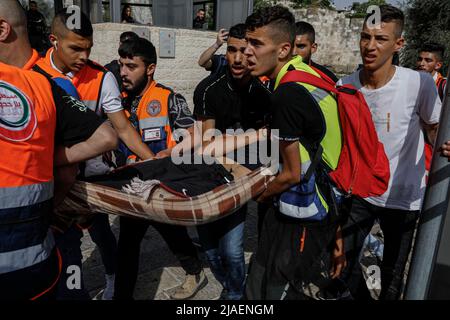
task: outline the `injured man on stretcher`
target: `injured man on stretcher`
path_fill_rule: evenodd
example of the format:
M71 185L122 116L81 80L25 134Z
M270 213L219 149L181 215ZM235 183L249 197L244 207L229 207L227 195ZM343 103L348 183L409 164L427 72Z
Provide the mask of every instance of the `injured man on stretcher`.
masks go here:
M70 215L90 215L97 212L138 217L165 223L183 225L197 225L211 222L231 214L264 191L276 172L278 158L271 163L272 155L276 153L268 138L268 133L266 129L248 132L237 136L225 135L211 135L207 144L195 143L198 132L191 137L187 136L173 149L170 157L139 162L118 168L107 174L86 179L76 182L63 202L57 209L57 214Z

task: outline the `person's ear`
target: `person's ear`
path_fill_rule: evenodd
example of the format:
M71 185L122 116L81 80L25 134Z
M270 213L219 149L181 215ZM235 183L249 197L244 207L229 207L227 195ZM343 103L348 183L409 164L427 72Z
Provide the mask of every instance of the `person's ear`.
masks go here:
M151 76L152 78L156 69L156 64L153 63L151 64L147 67L147 76L151 77L149 76Z
M279 48L279 52L278 56L279 60L284 60L290 56L293 48L292 49L292 45L288 42L285 42L281 44Z
M435 71L439 71L443 66L443 62L441 61L437 61L439 62L436 62L435 66L434 70L435 68Z
M49 37L49 39L51 43L55 50L59 49L58 48L58 41L57 37L53 34L50 34Z
M312 54L316 53L318 46L318 44L317 43L313 43L311 46L311 54Z
M399 52L403 47L405 43L405 39L402 37L401 37L397 39L395 43L395 49L394 51L398 53L399 53Z
M0 42L3 42L7 40L11 32L11 27L9 23L5 20L0 18Z

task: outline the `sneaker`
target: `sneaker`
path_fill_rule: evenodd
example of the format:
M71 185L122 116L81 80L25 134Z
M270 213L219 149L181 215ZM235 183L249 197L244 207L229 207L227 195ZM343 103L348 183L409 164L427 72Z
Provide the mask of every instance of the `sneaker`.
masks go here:
M203 270L199 274L195 275L191 275L187 274L184 283L175 290L170 296L171 299L176 300L181 300L188 299L192 297L200 290L206 286L208 282L208 280Z
M102 300L112 300L114 295L114 288L115 276L114 274L110 275L106 274L105 276L106 280L106 286L103 292L102 296Z

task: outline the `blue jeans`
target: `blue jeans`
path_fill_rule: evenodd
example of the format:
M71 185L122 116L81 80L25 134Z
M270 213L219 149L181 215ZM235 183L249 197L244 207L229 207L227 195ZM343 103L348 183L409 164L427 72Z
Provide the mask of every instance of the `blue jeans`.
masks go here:
M244 207L227 217L211 223L197 227L199 238L212 272L217 280L223 285L225 295L223 297L228 300L238 300L242 298L244 290L245 274L245 263L243 243L244 241L244 226L247 206Z

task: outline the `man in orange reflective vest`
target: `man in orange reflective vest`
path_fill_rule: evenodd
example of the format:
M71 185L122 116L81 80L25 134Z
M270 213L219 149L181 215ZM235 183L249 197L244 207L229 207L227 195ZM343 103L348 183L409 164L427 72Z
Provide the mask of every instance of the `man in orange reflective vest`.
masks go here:
M123 81L123 87L127 94L124 104L129 112L131 121L142 137L143 142L158 156L168 155L176 143L173 133L175 129L185 129L192 134L194 119L183 96L164 86L155 82L153 78L157 60L155 47L147 40L141 38L126 41L119 47L121 77ZM120 233L118 247L118 266L115 287L115 299L132 299L138 271L140 249L140 245L146 231L150 224L162 235L172 252L176 255L187 275L184 283L171 295L171 299L188 299L197 293L207 282L206 278L195 248L184 227L158 223L153 223L124 217L120 217Z
M53 77L65 77L71 81L75 87L81 101L100 116L108 118L122 141L141 159L147 159L155 155L150 150L141 140L140 136L131 125L126 116L122 106L121 95L117 82L113 74L100 65L88 59L93 42L93 29L89 18L74 5L73 10L64 9L57 13L52 23L50 39L53 46L47 53L44 59L38 62L38 66ZM88 230L93 240L97 245L101 254L102 260L105 270L106 287L103 293L102 299L111 299L113 295L114 281L116 269L116 261L115 257L117 250L116 240L111 230L107 215L96 215L91 226ZM81 255L79 246L82 233L72 225L65 233L65 237L60 238L65 241L65 248L71 248L71 252L67 257L75 260L70 264L81 264ZM107 173L110 169L109 164L100 157L88 160L81 174L87 177ZM86 297L88 294L75 295L76 290L62 292L62 298L67 299ZM72 25L72 14L79 14L79 25Z
M109 125L103 122L92 112L62 90L51 80L36 72L23 69L34 56L28 41L25 12L17 0L1 0L0 7L0 147L5 154L0 164L0 299L25 299L52 298L52 294L61 272L61 260L52 235L49 229L49 216L52 212L54 184L53 170L54 166L63 166L86 160L116 147L117 135Z

